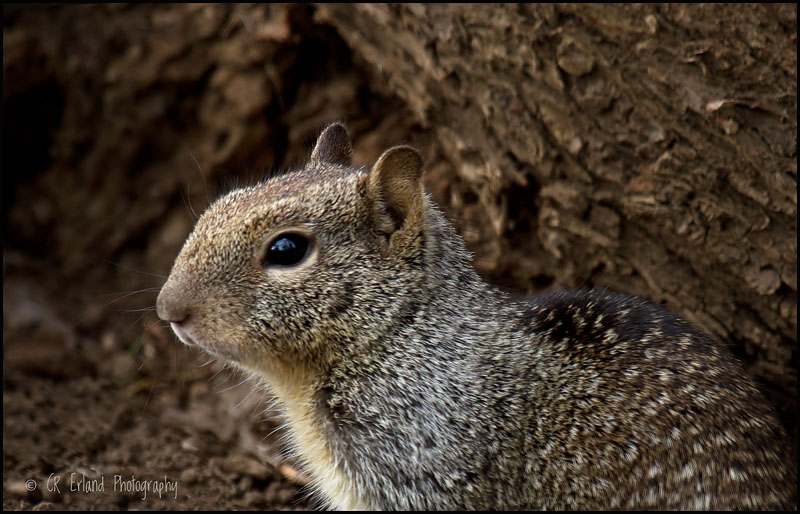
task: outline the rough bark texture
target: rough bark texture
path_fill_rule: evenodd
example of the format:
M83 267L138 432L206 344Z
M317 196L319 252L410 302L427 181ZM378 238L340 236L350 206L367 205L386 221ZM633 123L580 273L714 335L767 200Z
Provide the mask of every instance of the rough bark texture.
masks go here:
M331 119L345 119L354 138L356 163L370 165L387 146L410 141L426 154L426 185L467 239L479 270L492 281L526 294L568 286L606 286L657 301L732 346L764 384L796 435L796 174L796 6L792 5L270 5L107 5L4 10L3 15L3 270L4 508L27 508L47 502L77 508L247 508L298 505L297 477L273 451L273 422L261 416L262 398L249 396L247 386L222 394L217 364L178 344L147 309L155 304L155 294L199 212L219 190L303 162L320 128ZM89 469L155 479L165 474L181 483L179 501L132 495L57 495L24 489L24 479Z
M559 286L598 285L650 298L735 346L751 365L751 371L785 393L783 407L792 410L796 386L797 292L796 252L797 154L796 6L792 5L412 5L320 5L319 17L333 24L355 52L385 74L384 85L406 101L422 124L436 132L438 144L458 172L450 206L465 225L490 225L492 237L472 242L483 272L521 288L554 281Z

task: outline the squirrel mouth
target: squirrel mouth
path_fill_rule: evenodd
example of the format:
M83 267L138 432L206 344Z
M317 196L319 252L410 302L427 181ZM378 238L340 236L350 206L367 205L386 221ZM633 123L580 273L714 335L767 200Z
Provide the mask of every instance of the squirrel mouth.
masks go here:
M191 338L186 331L177 323L171 321L170 325L173 331L182 342L187 345L190 346L200 347L200 345Z
M169 322L172 329L181 342L188 346L192 346L208 353L215 357L227 360L237 360L234 356L228 354L223 349L207 343L203 344L202 339L197 339L189 335L189 331L186 327L174 322Z

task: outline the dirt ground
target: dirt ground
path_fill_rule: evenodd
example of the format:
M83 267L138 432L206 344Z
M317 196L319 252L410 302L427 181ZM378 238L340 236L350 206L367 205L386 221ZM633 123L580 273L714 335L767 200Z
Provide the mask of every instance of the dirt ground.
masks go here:
M625 251L589 273L580 259L560 261L539 236L559 232L566 224L547 227L539 217L559 199L569 206L559 210L587 223L612 215L614 229L632 241L661 241L661 232L630 231L626 216L578 203L564 185L580 184L586 177L560 177L562 188L538 185L578 162L567 154L536 168L503 154L522 171L512 177L498 173L506 189L493 190L482 177L478 152L464 146L432 108L421 115L389 87L390 76L355 51L310 5L107 5L23 8L3 6L3 505L8 510L309 509L317 506L297 461L287 454L278 417L263 387L178 341L154 313L156 295L197 216L219 193L304 161L320 128L333 119L345 119L354 140L354 162L371 165L385 147L409 141L424 152L426 187L465 237L483 277L517 292L531 294L554 286L630 285L628 292L644 295L655 278L624 264ZM781 314L769 331L757 316L738 316L751 332L775 344L761 348L742 335L735 350L771 393L787 427L796 437L796 322L796 277L793 290L786 280L762 296L773 301L763 311ZM680 298L664 295L650 298L682 313L695 297L677 286ZM454 108L449 120L473 119L467 103ZM635 158L647 163L652 149L643 143ZM570 249L593 247L574 233ZM796 103L795 99L793 179L796 188ZM511 186L527 172L526 187ZM775 231L774 241L791 246ZM724 235L733 248L740 239ZM460 84L449 75L442 84ZM713 332L720 323L700 327ZM736 335L747 331L725 326Z

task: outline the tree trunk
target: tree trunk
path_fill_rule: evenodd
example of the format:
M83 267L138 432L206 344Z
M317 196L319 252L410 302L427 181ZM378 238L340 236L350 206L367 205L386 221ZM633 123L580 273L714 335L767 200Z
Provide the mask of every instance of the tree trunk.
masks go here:
M481 241L471 240L478 267L489 276L521 289L535 290L554 280L556 286L605 286L658 301L735 348L757 376L773 386L774 398L794 420L796 380L797 300L796 245L797 166L796 5L533 5L348 5L320 4L317 18L331 22L357 55L361 55L383 75L382 84L405 100L423 125L432 128L446 158L455 165L457 175L440 197L463 226L488 226Z

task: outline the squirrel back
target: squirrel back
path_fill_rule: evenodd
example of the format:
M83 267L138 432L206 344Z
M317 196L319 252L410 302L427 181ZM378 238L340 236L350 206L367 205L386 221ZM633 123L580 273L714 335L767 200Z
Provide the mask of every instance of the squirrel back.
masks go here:
M349 135L343 125L335 122L322 131L306 168L227 194L208 208L187 240L158 299L158 313L185 343L193 344L264 379L283 405L292 439L322 497L333 507L351 509L636 509L796 508L796 468L783 454L786 435L754 384L726 348L670 313L633 297L599 290L561 292L530 298L514 298L484 283L475 272L462 239L421 187L422 159L412 147L389 148L371 169L352 167Z

